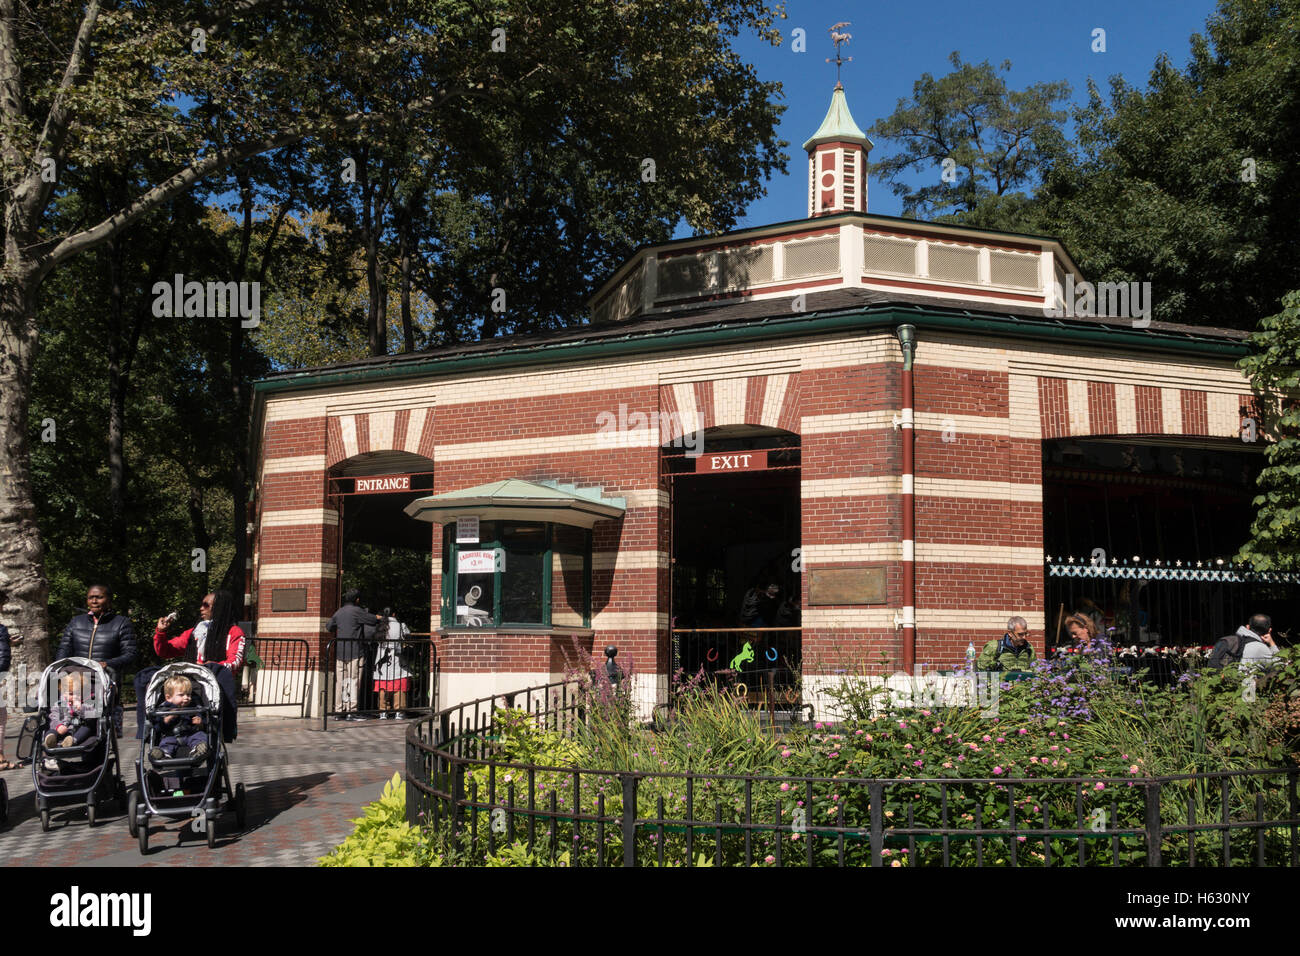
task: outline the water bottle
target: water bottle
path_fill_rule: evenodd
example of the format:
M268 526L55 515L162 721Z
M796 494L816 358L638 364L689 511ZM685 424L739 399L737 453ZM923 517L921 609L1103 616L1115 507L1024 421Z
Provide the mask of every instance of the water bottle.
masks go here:
M976 656L976 650L972 642L968 642L968 646L965 653L968 671L973 671L975 666Z

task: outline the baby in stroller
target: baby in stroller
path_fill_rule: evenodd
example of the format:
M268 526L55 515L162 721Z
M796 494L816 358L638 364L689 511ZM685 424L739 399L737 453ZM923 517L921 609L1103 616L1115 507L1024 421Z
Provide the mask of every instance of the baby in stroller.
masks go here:
M207 755L209 748L207 741L208 731L205 715L200 713L191 716L183 714L178 715L175 710L190 710L193 698L193 685L189 678L179 673L166 678L163 689L165 699L152 714L152 719L162 735L157 745L150 750L150 757L154 760L172 759L177 756L188 756L201 759Z
M44 743L46 749L74 747L84 743L95 734L95 718L87 716L87 708L84 701L84 675L76 672L59 675L60 691L58 703L51 709L49 723L50 732L45 736Z

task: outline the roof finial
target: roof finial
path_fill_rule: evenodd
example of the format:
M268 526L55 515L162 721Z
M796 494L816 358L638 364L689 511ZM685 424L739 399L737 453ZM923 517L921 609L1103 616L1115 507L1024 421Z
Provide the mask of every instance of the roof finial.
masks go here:
M842 58L840 48L842 44L847 44L851 39L851 34L842 32L842 28L849 26L851 22L838 22L829 29L836 52L835 59L825 58L828 63L835 62L837 69L837 88L843 88L840 79L840 70L843 62L851 62L852 57Z

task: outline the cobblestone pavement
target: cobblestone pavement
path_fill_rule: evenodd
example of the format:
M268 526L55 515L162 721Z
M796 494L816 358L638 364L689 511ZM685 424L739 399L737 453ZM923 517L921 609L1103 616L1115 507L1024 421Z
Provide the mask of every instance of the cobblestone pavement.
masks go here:
M149 855L142 856L127 827L125 812L113 801L100 808L95 828L89 828L82 806L54 807L51 831L43 833L36 810L31 765L1 774L9 789L9 821L0 826L0 866L311 866L352 831L352 823L364 805L380 797L384 783L403 768L405 722L373 720L355 724L330 722L328 733L309 729L316 721L275 719L244 720L240 724L238 740L229 747L232 786L242 780L248 793L246 832L238 834L233 812L223 815L215 848L208 850L205 837L179 822L162 823L156 817L150 830ZM127 784L134 785L134 759L138 752L132 715L128 715L122 750ZM5 754L15 754L16 736L6 739ZM15 734L20 723L12 714L7 728Z

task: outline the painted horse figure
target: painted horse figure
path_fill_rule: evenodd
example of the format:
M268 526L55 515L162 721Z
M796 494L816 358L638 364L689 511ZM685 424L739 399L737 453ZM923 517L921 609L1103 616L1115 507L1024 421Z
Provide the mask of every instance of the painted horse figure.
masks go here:
M755 657L755 653L751 643L747 641L743 646L742 650L732 659L729 666L731 670L739 670L743 664L754 661Z

